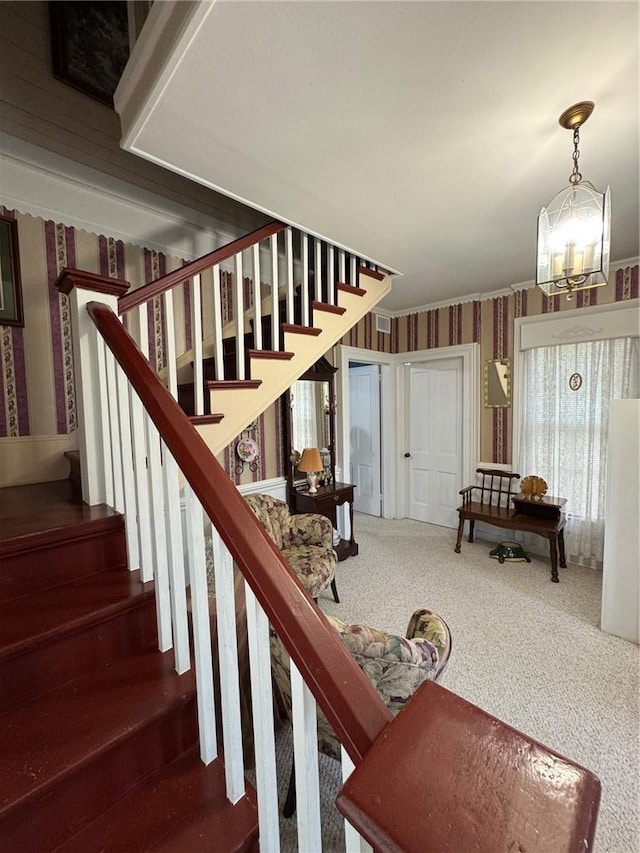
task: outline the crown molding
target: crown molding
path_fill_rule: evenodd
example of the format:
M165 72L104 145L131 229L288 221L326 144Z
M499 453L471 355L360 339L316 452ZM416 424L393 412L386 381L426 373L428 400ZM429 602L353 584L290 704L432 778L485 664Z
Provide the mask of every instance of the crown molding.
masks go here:
M517 283L505 288L483 293L478 292L448 300L444 300L419 306L393 311L377 308L371 313L378 313L392 319L404 316L431 311L476 301L482 302L510 295L517 291L528 290L535 288L535 280ZM640 258L633 257L616 261L611 264L610 281L611 285L617 270L640 264Z

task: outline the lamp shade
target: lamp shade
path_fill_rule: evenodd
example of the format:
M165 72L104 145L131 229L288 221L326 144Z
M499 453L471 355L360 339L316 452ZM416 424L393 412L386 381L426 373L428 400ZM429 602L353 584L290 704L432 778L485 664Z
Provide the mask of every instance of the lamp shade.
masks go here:
M297 467L302 472L319 472L323 471L324 467L318 448L305 448L303 452Z

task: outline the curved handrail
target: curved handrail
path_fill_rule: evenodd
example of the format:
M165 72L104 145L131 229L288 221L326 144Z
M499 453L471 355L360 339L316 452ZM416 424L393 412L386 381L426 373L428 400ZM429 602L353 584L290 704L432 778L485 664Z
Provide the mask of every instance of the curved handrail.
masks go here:
M111 309L99 302L89 302L87 311L142 401L144 406L206 512L218 531L322 710L353 761L357 765L392 717L379 695L325 619L197 431L161 382Z
M286 225L278 221L274 221L209 253L121 297L118 302L118 313L121 315L193 276L225 260L273 235L285 230Z

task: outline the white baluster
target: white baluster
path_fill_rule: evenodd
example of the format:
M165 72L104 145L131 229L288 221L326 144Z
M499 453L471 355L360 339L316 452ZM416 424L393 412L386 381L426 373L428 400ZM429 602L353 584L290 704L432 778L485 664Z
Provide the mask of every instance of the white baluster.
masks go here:
M328 258L327 281L327 300L328 304L335 305L335 257L334 248L332 245L328 245Z
M115 361L114 357L108 347L105 352L105 359L107 382L108 408L108 415L110 426L112 470L113 479L114 497L113 506L119 513L125 513L124 498L124 492L122 474L122 457L119 424Z
M140 337L137 341L139 347L144 356L148 359L149 357L149 346L148 323L148 303L145 302L138 306L138 315L139 333Z
M245 582L245 592L250 662L251 690L253 713L255 755L256 763L256 784L258 800L258 813L260 845L262 851L280 851L274 728L273 721L273 704L270 659L269 628L267 617L254 595L248 583Z
M253 266L253 297L254 319L254 344L256 350L263 350L262 329L262 297L260 267L260 244L256 243L252 248Z
M286 295L286 310L287 322L291 324L294 323L294 293L293 270L293 255L292 232L292 228L288 227L285 232L285 246L286 268L286 284L287 288Z
M180 475L177 463L164 443L161 445L163 457L163 481L165 498L168 572L175 664L176 671L180 674L190 668L190 657L187 614L186 591L186 581L184 567L184 553L180 493ZM202 544L202 554L199 559L203 559L204 547Z
M223 328L221 302L221 287L220 270L219 265L215 265L212 269L213 283L213 327L215 370L215 375L217 380L224 380L223 344L222 342Z
M292 704L292 716L295 763L296 802L299 851L322 850L320 815L320 801L318 759L317 720L316 702L294 663L290 661Z
M191 339L193 354L195 415L204 415L204 389L203 366L203 352L202 341L203 335L202 324L201 289L201 277L199 274L192 277L190 284L191 328Z
M214 565L218 660L219 664L221 705L225 763L225 773L228 799L234 804L245 794L245 788L240 699L235 597L233 560L216 529L212 528L213 561Z
M152 536L154 547L155 585L158 640L159 649L164 652L172 647L171 605L170 601L167 550L167 539L165 519L163 475L160 453L160 436L151 419L145 416L145 427L147 439L148 477L151 502Z
M339 262L339 281L344 284L346 280L346 254L344 250L339 250L338 254Z
M209 614L208 591L204 553L204 527L202 509L190 486L186 483L184 488L186 505L187 533L187 541L189 561L196 680L197 686L198 719L200 743L200 755L205 766L217 757L216 729L216 714L214 698L212 653Z
M177 398L177 363L175 333L174 308L173 303L173 290L164 291L163 295L165 314L165 347L167 363L167 386L169 391L176 400Z
M322 245L319 238L315 237L314 239L315 247L315 269L314 273L315 287L315 301L323 301L322 292Z
M122 369L116 365L116 388L118 399L119 427L122 458L122 469L124 508L124 519L127 544L128 566L130 571L140 568L140 561L138 531L138 512L135 489L132 441L131 436L131 418L129 406L129 383Z
M278 252L277 235L273 234L270 239L271 257L271 325L272 329L271 336L271 349L275 351L280 350L280 330L279 307L279 275Z
M373 849L366 840L362 838L355 828L345 819L344 821L345 841L345 849L346 853L373 853ZM342 779L344 784L355 768L354 765L346 751L341 744L342 772Z
M301 302L302 308L302 326L311 326L309 296L309 261L308 236L305 232L301 232L301 247L302 269L302 286Z
M130 398L134 471L138 517L141 581L146 582L152 580L154 575L153 546L151 528L152 521L149 500L149 489L148 468L144 412L141 401L135 391L129 387Z
M245 380L245 353L244 330L244 293L243 264L242 253L238 253L235 257L234 303L233 307L235 319L236 333L236 376L238 380Z
M356 256L352 254L350 262L350 284L355 287L358 286L357 269L357 260Z
M115 502L114 494L113 463L111 452L111 430L108 406L108 393L101 393L99 398L102 441L102 455L104 502L109 506L113 507ZM94 330L97 337L97 345L96 352L97 356L98 376L99 388L107 389L106 346L105 341L94 326Z

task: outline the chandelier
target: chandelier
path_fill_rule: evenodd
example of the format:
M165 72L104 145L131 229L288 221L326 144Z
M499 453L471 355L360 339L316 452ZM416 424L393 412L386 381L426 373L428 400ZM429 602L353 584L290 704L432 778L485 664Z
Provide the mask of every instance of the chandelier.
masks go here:
M590 182L583 179L578 167L579 156L580 128L593 112L594 104L590 100L570 106L559 118L560 126L573 131L573 167L568 187L559 192L547 206L542 208L538 220L536 284L549 296L564 293L570 300L575 292L608 284L610 243L610 191L608 186L604 194L598 192Z

